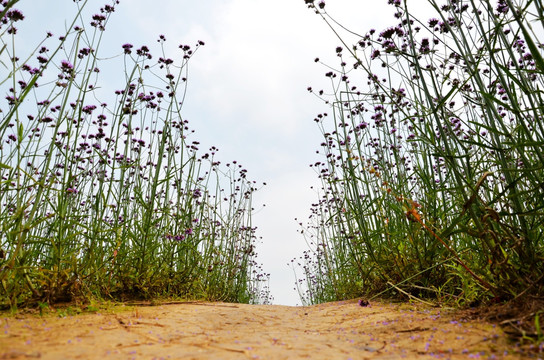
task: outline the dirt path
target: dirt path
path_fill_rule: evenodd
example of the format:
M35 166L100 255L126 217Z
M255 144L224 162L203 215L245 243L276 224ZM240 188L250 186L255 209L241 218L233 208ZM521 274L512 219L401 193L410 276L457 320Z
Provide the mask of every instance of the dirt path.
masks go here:
M408 358L429 359L433 358L456 359L520 359L499 328L486 323L461 320L444 310L413 305L372 302L369 307L362 307L355 301L322 304L310 307L264 306L220 303L195 303L130 307L128 311L120 311L63 317L30 315L0 318L2 325L0 336L0 359L244 359L393 359Z

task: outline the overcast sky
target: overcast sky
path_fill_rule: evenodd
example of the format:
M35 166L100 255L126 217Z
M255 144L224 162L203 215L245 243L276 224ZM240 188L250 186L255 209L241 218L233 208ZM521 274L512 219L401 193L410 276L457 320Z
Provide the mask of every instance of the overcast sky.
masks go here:
M189 87L182 115L189 120L202 149L215 145L220 149L219 156L222 162L238 161L247 169L249 179L269 184L255 195L255 207L267 206L255 214L254 223L263 242L258 246L259 260L271 277L270 285L275 304L295 305L301 303L294 288L294 276L287 264L292 258L299 256L306 247L303 237L297 233L295 218L307 219L311 203L318 199L310 186L318 184L317 176L308 165L320 159L316 153L321 140L319 131L313 120L316 114L327 111L327 107L305 89L309 86L326 89L325 73L327 69L312 60L316 57L329 60L331 65L337 65L334 49L339 43L323 21L303 4L305 0L158 0L151 5L149 0L121 0L107 29L102 56L119 54L123 43L132 43L136 47L155 44L159 35L163 33L174 50L180 43L194 45L198 39L206 43L190 62ZM362 34L372 28L381 29L395 23L387 0L366 1L360 0L328 0L325 5L329 13L346 26ZM75 11L74 2L66 0L23 1L16 5L39 30L40 38L46 30L60 30ZM93 14L107 2L90 0L87 10ZM122 81L123 73L119 73L118 81Z

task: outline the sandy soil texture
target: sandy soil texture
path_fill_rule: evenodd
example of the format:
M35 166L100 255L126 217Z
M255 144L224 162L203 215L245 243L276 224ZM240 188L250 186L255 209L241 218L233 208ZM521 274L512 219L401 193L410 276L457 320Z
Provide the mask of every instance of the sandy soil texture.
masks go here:
M364 308L355 300L302 307L197 302L151 306L130 306L124 310L62 317L47 315L42 317L30 314L13 316L1 315L2 330L0 334L0 359L265 359L437 359L518 359L522 356L503 334L499 327L482 321L462 320L455 312L411 304L392 304L385 302L372 302Z

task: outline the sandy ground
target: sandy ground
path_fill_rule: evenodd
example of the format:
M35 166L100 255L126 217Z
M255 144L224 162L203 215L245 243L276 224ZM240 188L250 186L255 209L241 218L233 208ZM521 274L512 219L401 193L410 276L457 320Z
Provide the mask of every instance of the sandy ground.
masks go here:
M2 327L0 334L0 359L265 359L438 359L518 359L522 356L513 344L509 343L499 327L485 322L464 320L447 310L410 304L392 304L384 302L373 302L367 307L359 306L356 300L303 307L294 307L270 305L252 305L202 302L151 306L134 306L94 313L62 317L51 315L42 316L29 314L12 316L0 315Z

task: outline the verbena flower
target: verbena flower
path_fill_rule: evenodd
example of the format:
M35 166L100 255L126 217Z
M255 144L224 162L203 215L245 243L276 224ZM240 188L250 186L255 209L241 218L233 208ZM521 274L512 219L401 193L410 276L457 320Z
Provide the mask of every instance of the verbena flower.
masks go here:
M21 21L25 18L23 14L20 10L14 9L9 11L8 11L6 15L8 19L12 21L13 22Z
M133 45L129 43L125 43L127 44L123 44L122 47L124 49L124 53L127 54L131 54L132 52Z

